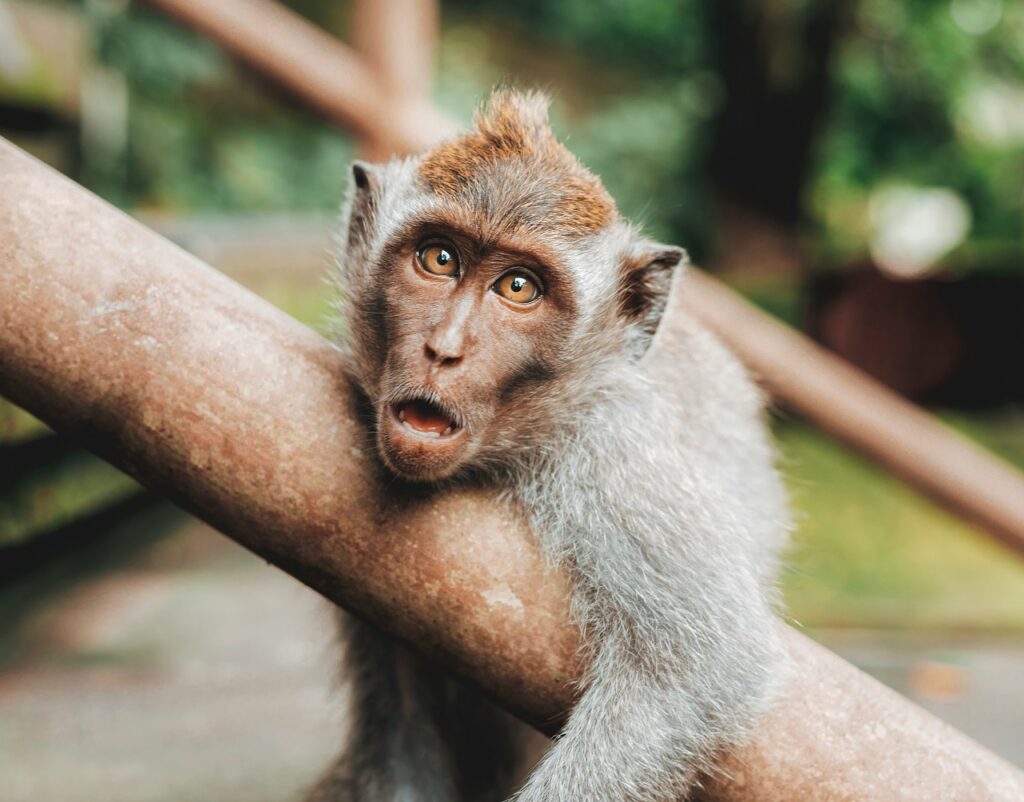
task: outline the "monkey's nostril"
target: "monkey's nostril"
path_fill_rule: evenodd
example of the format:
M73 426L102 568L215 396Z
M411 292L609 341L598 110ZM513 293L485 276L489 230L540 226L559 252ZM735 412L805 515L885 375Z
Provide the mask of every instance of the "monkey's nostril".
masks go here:
M430 362L443 367L453 367L459 364L462 360L462 355L445 355L429 345L425 343L424 348L425 356Z

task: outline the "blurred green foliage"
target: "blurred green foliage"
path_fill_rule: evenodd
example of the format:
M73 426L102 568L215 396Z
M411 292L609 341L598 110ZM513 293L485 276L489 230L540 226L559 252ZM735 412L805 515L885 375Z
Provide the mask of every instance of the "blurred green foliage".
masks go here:
M810 188L811 214L829 243L842 245L846 251L862 248L866 223L866 195L879 184L896 182L952 188L968 202L973 220L967 258L1011 257L1013 267L1021 269L1020 249L1024 241L1024 3L995 0L911 0L897 4L883 0L858 0L849 33L840 42L832 72L832 111L819 144L815 180Z
M87 511L94 509L137 486L132 480L99 458L76 448L30 470L20 470L13 485L4 484L0 493L0 546L7 545L70 521ZM1 462L9 455L4 449L15 443L44 438L49 431L44 423L0 397L0 478L9 466Z
M797 525L786 563L783 586L789 617L805 625L846 625L887 628L1024 629L1024 564L1001 547L884 472L807 425L784 421L775 428ZM998 450L1019 467L1024 467L1024 417L1019 410L1002 410L969 419L960 417L947 421Z
M32 472L23 474L16 486L0 494L0 546L16 543L77 519L84 514L100 508L139 486L135 482L105 461L91 454L79 451L71 454L59 461Z
M1024 223L1024 125L1019 105L1024 102L1024 4L999 0L850 0L832 53L827 104L814 143L811 172L805 190L806 236L831 263L863 253L869 234L870 192L891 182L953 189L968 202L974 220L968 240L952 260L956 265L1008 261L1019 270ZM715 0L526 0L522 3L445 1L436 95L443 108L464 120L492 84L502 80L545 87L555 95L554 123L580 157L601 175L628 215L645 221L655 235L684 242L701 258L712 240L706 161L723 105L744 101L724 80L722 60L729 30L713 12ZM215 47L136 3L120 13L94 18L103 61L126 76L130 93L127 168L89 177L94 189L123 205L195 210L329 209L338 204L352 147L347 137L220 53ZM764 33L768 81L784 86L805 68L799 31L823 0L735 0L728 11L741 21L757 13ZM347 4L320 0L290 0L289 6L343 37ZM750 148L759 147L758 130L751 131Z
M217 47L134 3L124 12L96 19L98 47L103 64L122 72L129 85L128 148L108 174L89 175L91 187L122 206L192 211L321 210L337 206L353 149L347 137L306 109L294 106L273 88L235 66Z

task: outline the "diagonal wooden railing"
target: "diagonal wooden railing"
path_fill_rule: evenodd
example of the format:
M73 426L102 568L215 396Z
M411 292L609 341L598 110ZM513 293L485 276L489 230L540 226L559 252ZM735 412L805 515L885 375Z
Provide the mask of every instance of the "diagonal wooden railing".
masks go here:
M690 284L685 303L691 311L732 347L775 398L953 512L970 521L1018 553L1024 554L1024 477L1010 465L982 449L854 367L754 307L717 280L703 274ZM308 102L314 108L357 135L366 154L413 153L452 133L457 127L427 102L425 74L429 69L431 0L355 0L356 16L366 18L356 29L358 47L375 55L369 60L272 0L146 0L151 5L209 36L230 52Z

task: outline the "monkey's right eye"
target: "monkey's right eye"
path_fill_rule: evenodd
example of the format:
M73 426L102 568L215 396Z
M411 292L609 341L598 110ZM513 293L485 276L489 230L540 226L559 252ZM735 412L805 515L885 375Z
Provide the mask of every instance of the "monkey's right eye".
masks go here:
M417 260L421 268L430 274L447 277L458 276L459 268L458 258L453 248L440 244L429 244L420 247L416 254Z

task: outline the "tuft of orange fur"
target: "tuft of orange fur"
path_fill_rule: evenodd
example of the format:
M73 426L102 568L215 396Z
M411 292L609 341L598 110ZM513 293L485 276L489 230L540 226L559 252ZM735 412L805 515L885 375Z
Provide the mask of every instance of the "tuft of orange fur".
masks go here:
M433 193L455 200L475 183L491 179L496 171L507 171L504 178L515 180L517 176L529 176L531 191L541 190L550 195L552 203L545 217L547 223L571 235L584 235L609 225L617 216L616 205L598 178L581 165L574 155L555 138L548 121L548 99L543 93L497 89L477 114L474 130L438 146L426 155L419 168L419 175Z

